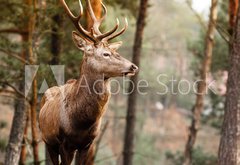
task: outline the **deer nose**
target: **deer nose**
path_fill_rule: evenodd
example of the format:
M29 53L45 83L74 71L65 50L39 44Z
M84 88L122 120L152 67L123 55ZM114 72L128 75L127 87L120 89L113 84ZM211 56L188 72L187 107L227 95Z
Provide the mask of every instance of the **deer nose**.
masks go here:
M135 72L139 71L138 70L138 67L137 66L133 64L130 69Z

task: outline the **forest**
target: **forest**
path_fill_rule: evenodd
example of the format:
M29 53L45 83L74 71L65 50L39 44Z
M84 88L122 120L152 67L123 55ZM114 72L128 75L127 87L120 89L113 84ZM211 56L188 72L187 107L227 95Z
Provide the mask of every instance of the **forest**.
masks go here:
M85 0L0 0L0 158L0 165L147 165L240 165L240 11L239 0Z

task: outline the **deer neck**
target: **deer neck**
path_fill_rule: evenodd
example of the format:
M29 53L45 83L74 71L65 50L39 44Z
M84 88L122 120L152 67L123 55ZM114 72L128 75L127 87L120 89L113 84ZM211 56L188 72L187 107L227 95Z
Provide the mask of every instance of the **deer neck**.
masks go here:
M81 70L79 78L72 87L71 94L67 96L70 101L67 103L70 108L71 106L71 111L69 111L70 118L72 118L72 126L77 129L86 129L99 122L106 109L108 101L110 97L109 86L109 80L105 80L103 76L99 76L95 74L94 73L90 68L88 68L87 64L83 62L81 68Z
M96 96L101 97L101 95L103 95L107 93L109 93L109 87L110 89L109 83L109 79L105 79L104 75L102 75L98 73L92 69L92 66L90 66L87 63L86 59L83 59L83 61L81 65L80 74L79 78L77 82L78 84L78 88L77 92L78 94L82 94L82 92L86 92L93 96Z
M77 80L76 84L73 89L75 93L74 97L71 99L76 100L77 104L76 103L77 107L75 108L76 112L76 113L80 113L84 112L89 113L86 115L90 117L88 118L93 118L94 120L101 117L105 110L110 96L110 84L108 79L104 79L104 75L97 75L86 62L87 61L83 61L81 67L80 75L78 80Z

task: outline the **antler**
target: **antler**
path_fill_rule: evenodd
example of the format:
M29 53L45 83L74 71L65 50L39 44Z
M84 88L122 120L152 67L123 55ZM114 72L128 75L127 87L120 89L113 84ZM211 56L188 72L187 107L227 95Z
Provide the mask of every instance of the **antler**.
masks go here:
M113 35L108 35L105 39L104 37L103 41L109 41L117 37L125 32L128 26L128 22L126 17L125 20L125 25L122 30L117 33Z
M81 24L80 21L81 18L83 14L83 9L82 5L81 0L79 0L80 9L79 16L74 16L68 7L65 1L66 0L61 0L61 2L63 5L67 14L81 35L90 41L94 42L96 44L102 41L105 42L109 41L115 38L123 33L127 28L128 24L126 18L125 21L125 26L122 30L115 34L114 34L117 30L119 27L119 21L117 18L115 27L111 30L105 33L102 33L99 28L106 17L107 13L107 9L105 5L101 2L104 12L103 17L98 20L95 15L92 7L91 4L90 0L87 0L87 8L90 16L93 22L93 25L90 32L84 29Z
M89 32L84 29L80 23L80 20L83 14L83 9L82 5L81 0L79 0L80 9L79 16L75 17L77 16L74 16L68 7L65 1L66 0L61 0L62 5L63 4L65 11L69 17L70 19L73 23L82 36L91 41L95 43L97 42L91 35Z

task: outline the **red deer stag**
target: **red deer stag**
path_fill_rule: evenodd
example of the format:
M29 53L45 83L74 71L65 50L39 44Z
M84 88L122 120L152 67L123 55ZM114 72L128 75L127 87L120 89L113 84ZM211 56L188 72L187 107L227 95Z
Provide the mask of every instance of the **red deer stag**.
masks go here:
M119 26L119 20L113 29L103 34L99 29L99 28L107 13L107 9L103 3L104 14L101 19L97 19L93 11L90 0L87 0L87 9L93 21L93 25L90 31L85 30L80 23L80 19L83 14L83 8L80 0L79 0L80 8L79 16L74 16L66 4L65 0L60 0L67 14L77 29L79 33L72 31L72 37L75 44L80 50L84 52L79 79L68 81L65 85L48 89L43 97L41 105L42 106L39 117L39 124L43 139L46 144L49 154L54 165L59 165L59 154L60 156L62 165L70 165L73 159L75 151L80 152L80 165L87 164L87 159L88 153L92 152L92 145L94 140L98 134L101 123L101 119L107 107L108 101L110 97L110 88L109 79L113 77L128 76L132 76L137 72L138 67L129 61L119 55L116 51L121 45L121 42L109 43L109 41L123 33L127 27L127 20L125 27L115 34Z

